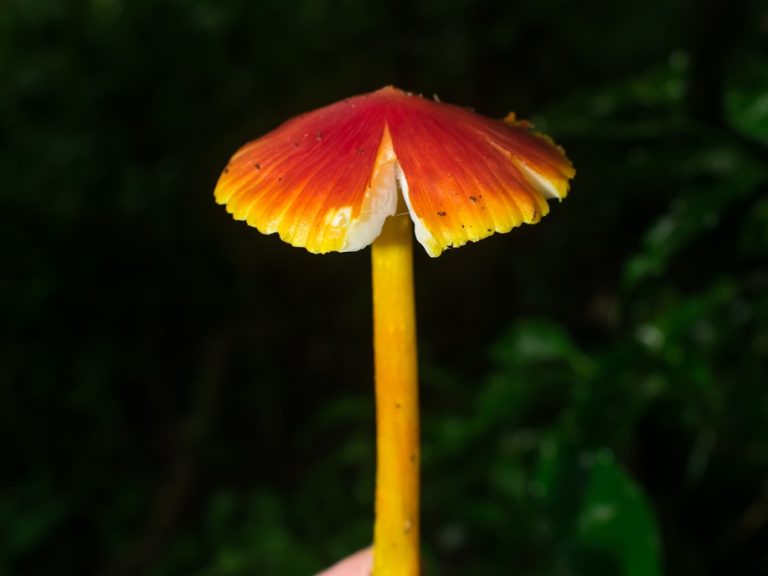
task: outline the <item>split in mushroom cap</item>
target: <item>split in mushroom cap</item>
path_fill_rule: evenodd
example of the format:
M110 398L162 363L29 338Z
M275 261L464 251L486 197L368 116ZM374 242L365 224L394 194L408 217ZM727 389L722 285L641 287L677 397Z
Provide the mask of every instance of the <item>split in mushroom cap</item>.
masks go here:
M294 118L263 137L243 146L233 157L218 182L214 196L237 220L244 220L265 234L279 233L281 240L316 253L357 251L372 243L381 231L385 219L397 212L397 182L414 223L416 236L431 257L440 255L447 247L456 247L526 223L535 223L548 212L548 199L565 197L574 171L564 152L547 137L532 131L530 125L510 115L503 122L487 118L459 107L430 100L387 87L372 93L351 98Z

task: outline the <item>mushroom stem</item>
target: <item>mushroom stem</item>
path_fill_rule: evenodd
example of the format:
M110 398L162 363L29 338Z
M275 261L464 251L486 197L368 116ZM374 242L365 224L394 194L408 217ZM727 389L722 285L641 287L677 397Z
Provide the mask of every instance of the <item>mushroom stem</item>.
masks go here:
M372 265L374 320L374 345L377 433L376 517L374 531L374 576L418 576L420 572L419 533L419 423L415 310L413 283L412 242L412 221L407 215L387 218L381 234L372 245Z

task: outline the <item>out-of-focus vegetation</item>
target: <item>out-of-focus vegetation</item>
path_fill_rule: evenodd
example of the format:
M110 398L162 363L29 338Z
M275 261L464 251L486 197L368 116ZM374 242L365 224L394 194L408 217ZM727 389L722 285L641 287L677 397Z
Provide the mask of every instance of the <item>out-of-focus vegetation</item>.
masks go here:
M503 117L512 108L565 146L578 171L571 197L540 224L417 263L424 426L424 543L430 575L638 575L768 574L768 7L762 2L615 3L452 1L439 2L108 0L73 1L5 0L0 6L0 236L4 250L0 296L0 575L300 575L312 573L371 541L374 452L368 253L314 257L236 223L211 200L217 173L237 146L301 111L390 83Z

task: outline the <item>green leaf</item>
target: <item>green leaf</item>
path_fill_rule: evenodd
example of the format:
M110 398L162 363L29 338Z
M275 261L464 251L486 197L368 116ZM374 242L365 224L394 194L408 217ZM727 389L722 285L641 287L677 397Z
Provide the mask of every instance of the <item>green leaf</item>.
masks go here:
M544 320L529 320L516 323L500 340L492 350L492 356L500 365L521 365L560 361L565 363L568 367L577 372L589 369L590 364L589 360L574 343L565 329L556 323Z
M734 128L746 136L756 139L764 143L768 143L768 67L765 66L764 57L745 50L741 57L736 62L726 86L724 98L724 105L726 118Z
M658 529L648 500L634 481L616 462L609 452L600 452L588 461L590 472L576 526L576 544L581 548L610 555L614 565L620 567L622 576L657 576L662 574Z

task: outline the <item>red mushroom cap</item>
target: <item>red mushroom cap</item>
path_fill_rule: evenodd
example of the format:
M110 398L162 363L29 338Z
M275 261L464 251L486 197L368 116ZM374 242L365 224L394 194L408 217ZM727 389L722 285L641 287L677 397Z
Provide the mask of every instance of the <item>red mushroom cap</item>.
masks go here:
M237 219L245 221L267 235L277 232L282 240L315 253L358 251L371 243L380 233L384 220L396 212L399 186L415 226L416 237L431 257L440 255L447 247L457 247L499 232L503 233L522 223L535 223L548 212L547 199L564 199L575 171L563 151L547 137L532 131L530 125L510 115L503 122L484 117L464 109L387 87L372 93L350 98L297 117L239 149L223 172L214 196Z

